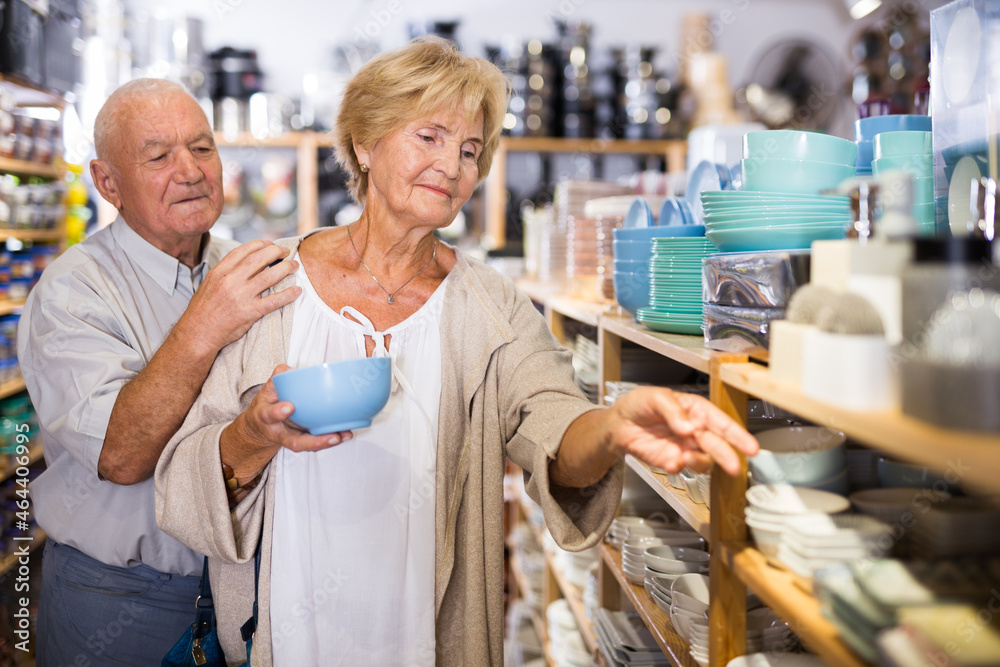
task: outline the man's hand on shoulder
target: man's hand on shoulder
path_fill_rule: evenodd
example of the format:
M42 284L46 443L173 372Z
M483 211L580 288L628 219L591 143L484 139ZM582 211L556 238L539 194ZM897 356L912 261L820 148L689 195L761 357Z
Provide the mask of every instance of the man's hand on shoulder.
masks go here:
M300 287L294 286L280 291L263 294L299 268L296 260L283 261L289 254L289 250L259 239L234 248L208 273L174 330L187 337L199 352L213 357L225 346L243 336L256 321L266 314L291 303L302 292Z

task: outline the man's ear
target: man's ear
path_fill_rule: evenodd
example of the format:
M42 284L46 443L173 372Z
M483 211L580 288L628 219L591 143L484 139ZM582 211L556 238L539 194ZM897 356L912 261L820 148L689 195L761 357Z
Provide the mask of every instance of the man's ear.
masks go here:
M97 159L93 159L90 164L91 175L96 188L102 197L114 206L119 211L122 207L122 200L119 191L119 187L115 173L110 164L103 160Z

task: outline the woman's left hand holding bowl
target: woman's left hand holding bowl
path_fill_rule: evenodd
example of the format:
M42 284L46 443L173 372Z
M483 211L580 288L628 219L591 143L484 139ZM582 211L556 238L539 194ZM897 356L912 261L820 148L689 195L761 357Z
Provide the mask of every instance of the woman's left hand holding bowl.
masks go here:
M222 433L220 439L220 451L223 463L232 467L236 477L241 484L254 478L268 463L282 447L298 452L323 450L353 438L353 431L345 431L314 436L294 425L289 419L295 409L291 402L279 400L273 382L274 375L291 369L287 364L279 364L272 373L272 377L259 391L247 409L239 415Z

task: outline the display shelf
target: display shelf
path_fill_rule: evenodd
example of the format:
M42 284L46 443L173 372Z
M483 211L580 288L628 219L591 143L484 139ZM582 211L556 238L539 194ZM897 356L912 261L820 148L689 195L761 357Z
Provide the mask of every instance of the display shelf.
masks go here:
M545 304L546 310L564 317L595 327L599 324L604 308L603 304L559 295L549 297Z
M744 542L723 542L714 557L723 559L727 565L768 607L785 620L803 643L830 664L842 667L869 667L869 663L861 659L841 640L839 630L822 615L820 602L808 591L810 587L807 580L783 568L772 564L761 552Z
M297 234L304 234L319 227L319 207L317 150L321 147L333 147L333 133L319 133L307 131L289 133L272 137L258 138L248 133L228 138L218 131L215 136L216 143L219 147L253 151L258 149L287 148L296 150L296 188L297 204L296 213L298 217Z
M601 317L601 326L607 332L669 358L700 372L708 373L711 359L719 353L704 346L704 340L702 336L653 332L628 316L606 313Z
M666 162L668 171L679 171L685 168L687 145L686 140L613 140L596 138L502 137L494 157L491 171L484 185L484 197L486 214L483 245L488 248L500 248L506 245L507 177L507 155L512 152L529 152L547 154L560 154L572 153L591 156L608 154L629 155L647 155L662 156Z
M526 280L517 280L514 284L534 302L544 306L545 302L550 298L561 293L561 288L558 284Z
M33 552L44 544L46 536L42 529L36 527L32 534L30 540L19 540L14 542L16 548L28 544L28 554ZM14 569L19 563L19 558L23 557L22 554L14 553L8 553L0 556L0 577Z
M13 395L25 390L26 388L24 381L22 377L19 377L0 383L0 399Z
M587 617L584 603L582 590L569 581L553 563L549 560L548 565L562 595L567 601L579 628L587 649L595 658L599 652L594 629L591 620ZM545 551L547 560L550 555Z
M623 592L655 639L658 645L674 667L699 667L689 653L688 643L674 631L668 615L657 606L643 586L631 583L625 576L622 566L620 552L606 544L602 544L600 548L602 558Z
M30 466L43 459L43 449L40 443L29 448L28 459L27 465ZM7 464L0 466L0 483L13 476L19 466Z
M0 315L5 315L20 311L23 307L26 301L22 300L18 300L0 299Z
M667 475L655 472L647 465L630 455L626 455L625 464L634 471L662 498L700 535L707 541L710 537L710 512L708 506L694 502L687 491L681 491L672 487L669 483Z
M24 78L12 73L2 73L0 77L0 87L12 95L17 106L40 106L61 108L65 106L65 99L56 91L43 87L31 82Z
M965 486L995 494L1000 490L1000 436L941 428L905 415L898 411L858 412L842 409L805 396L796 388L773 380L766 368L754 363L723 364L719 376L723 383L794 413L803 418L843 432L852 438L892 455L945 472Z
M46 164L10 158L0 157L0 172L28 176L36 176L54 179L61 178L65 170L61 165L51 164Z
M62 229L0 229L0 241L5 241L10 238L15 238L21 241L34 241L63 242L65 234Z

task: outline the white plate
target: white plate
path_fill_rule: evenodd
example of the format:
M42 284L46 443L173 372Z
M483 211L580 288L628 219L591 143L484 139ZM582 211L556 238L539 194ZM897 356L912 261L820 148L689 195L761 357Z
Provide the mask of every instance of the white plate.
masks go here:
M820 512L828 514L833 514L844 511L850 508L850 501L835 493L784 484L752 486L746 493L746 498L751 505L765 511L783 515L802 514L809 512Z

